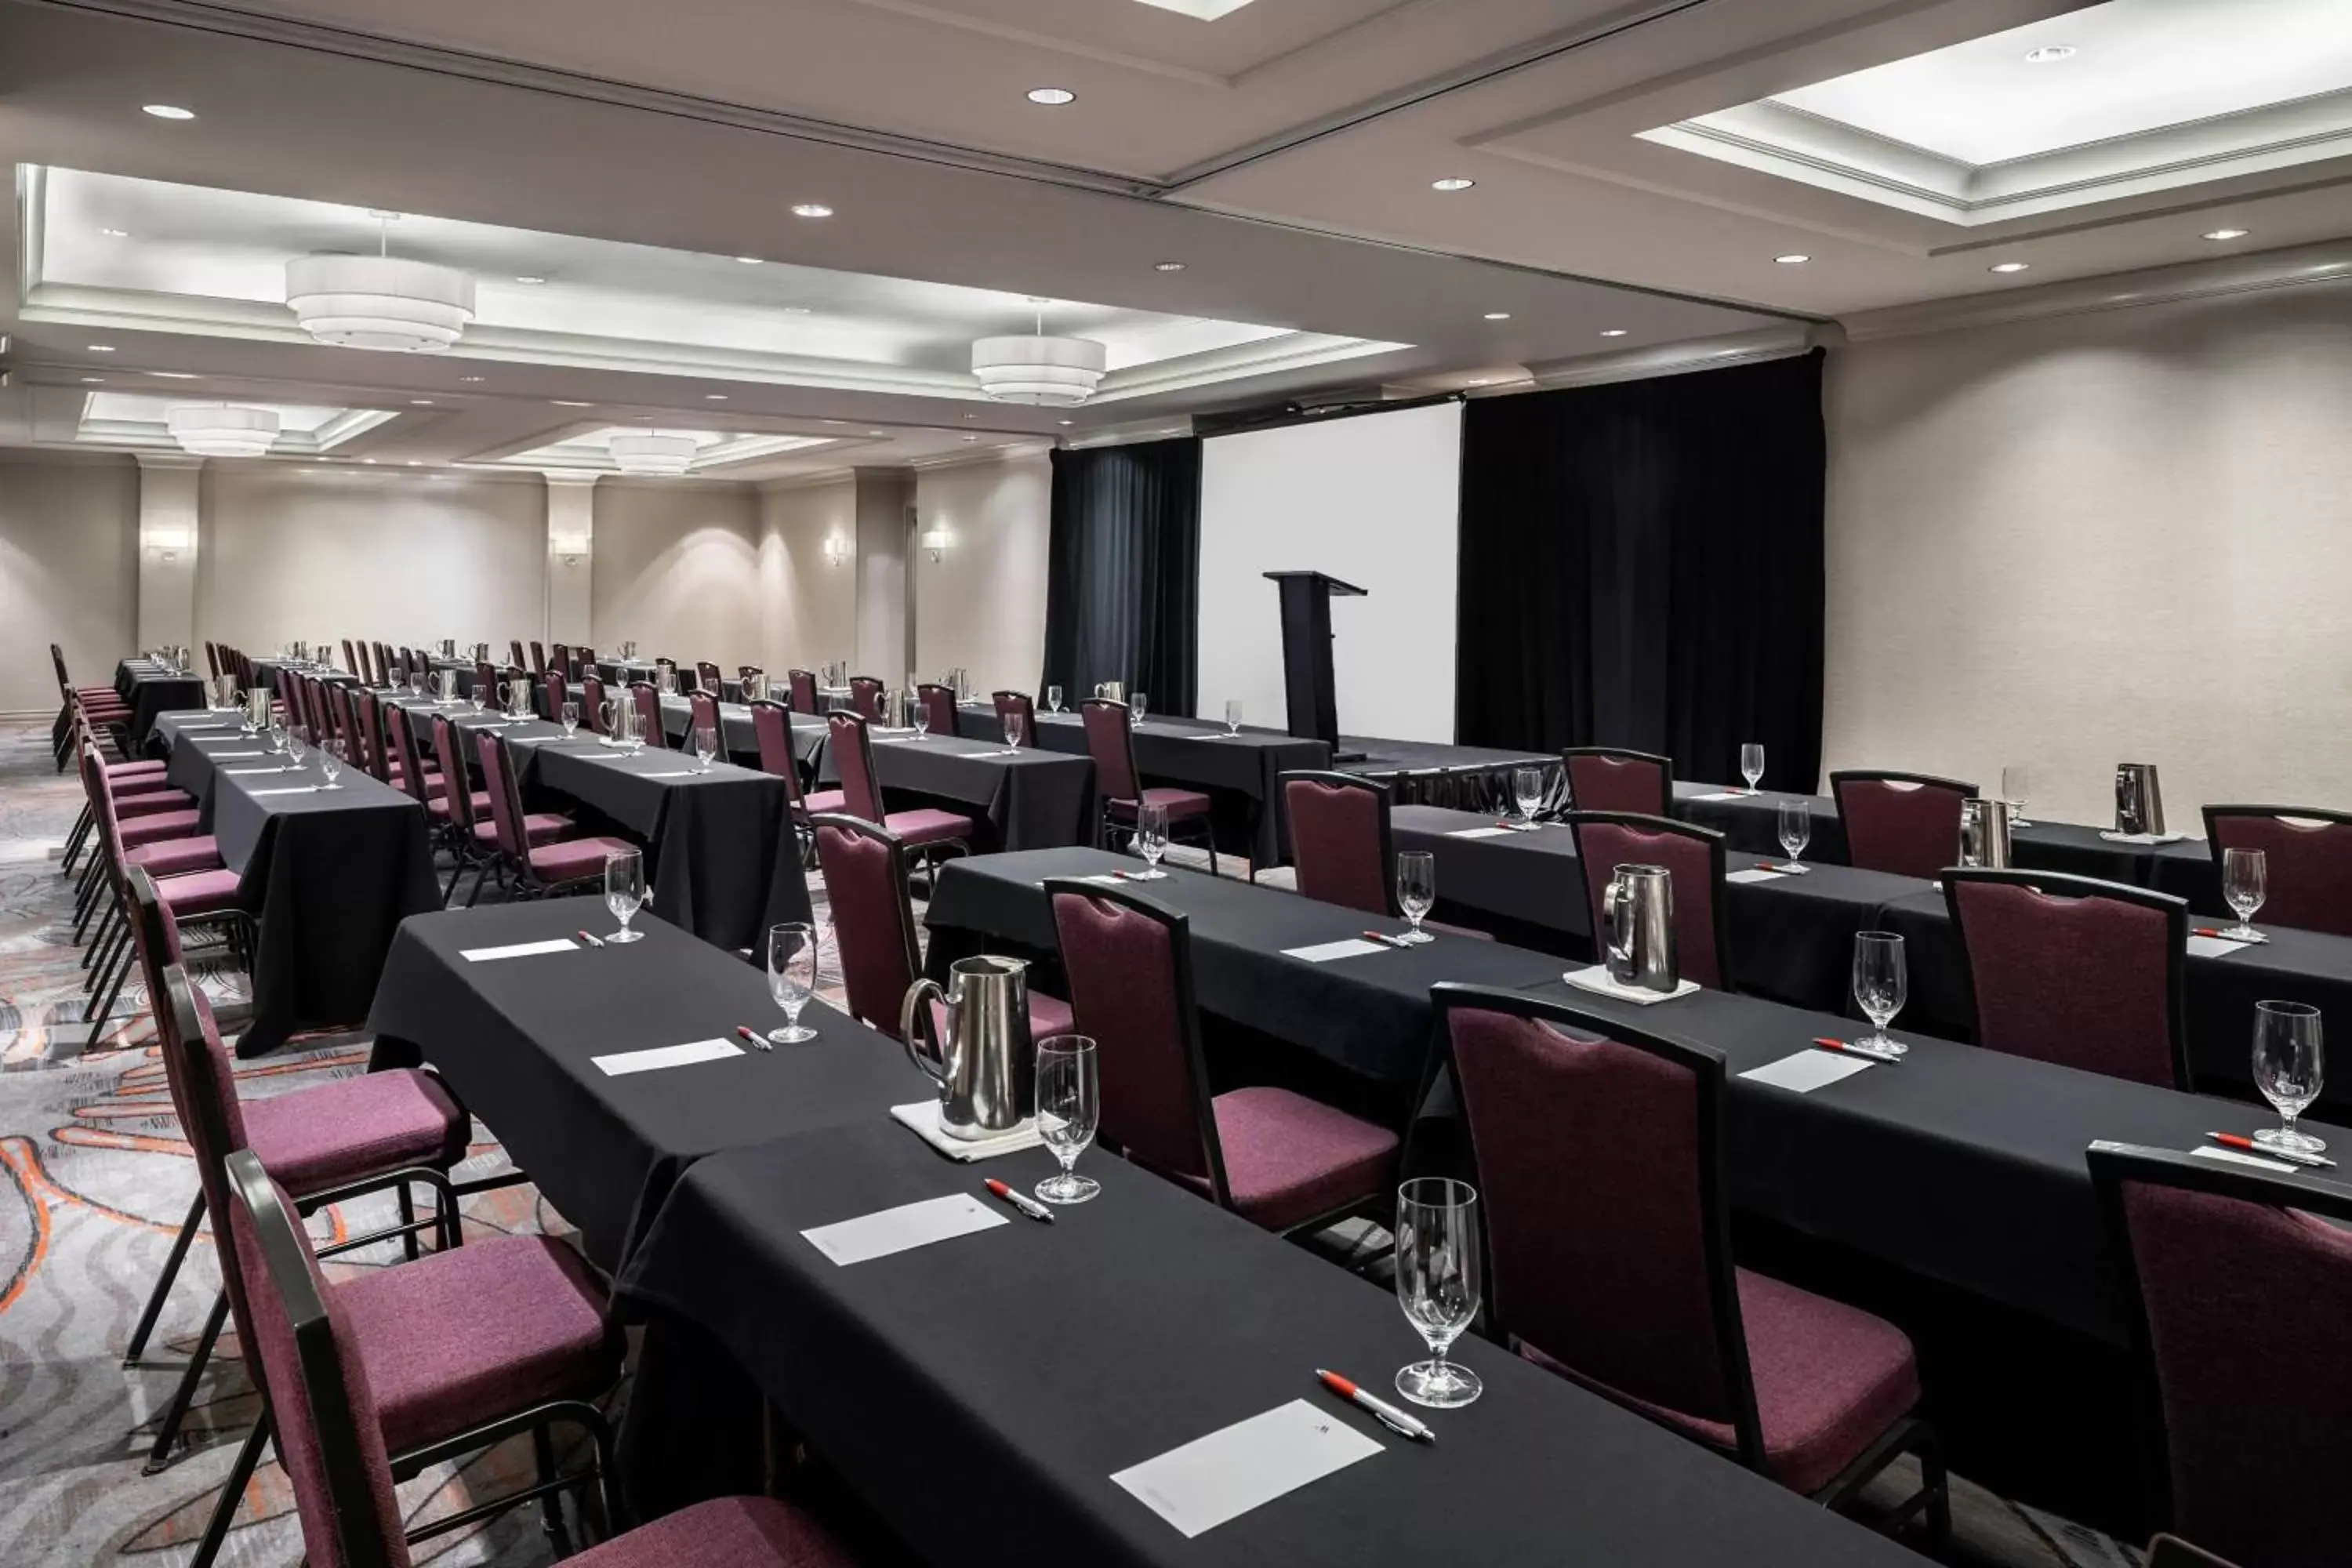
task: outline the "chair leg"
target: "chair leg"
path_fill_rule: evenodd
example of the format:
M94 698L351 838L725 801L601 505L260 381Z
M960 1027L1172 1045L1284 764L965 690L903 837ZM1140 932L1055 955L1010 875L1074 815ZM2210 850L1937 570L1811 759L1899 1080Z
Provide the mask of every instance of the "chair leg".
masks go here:
M166 1411L142 1473L152 1476L160 1472L172 1462L171 1451L193 1400L194 1393L226 1316L228 1305L226 1293L216 1294L215 1303L182 1379Z
M413 1194L408 1184L403 1181L397 1191L400 1224L404 1226L403 1242L405 1260L415 1261L420 1256L418 1234L414 1227L415 1216Z
M127 1368L135 1367L168 1297L169 1292L205 1214L205 1201L200 1187L171 1249L140 1321L130 1342L122 1364Z
M543 1527L555 1556L560 1559L571 1555L572 1548L569 1532L562 1516L561 1491L550 1491L541 1501ZM541 1425L533 1429L531 1436L539 1482L543 1484L552 1480L557 1473L554 1451L548 1426Z
M239 1451L220 1492L205 1534L186 1568L210 1568L218 1553L272 1429L270 1417L266 1405Z

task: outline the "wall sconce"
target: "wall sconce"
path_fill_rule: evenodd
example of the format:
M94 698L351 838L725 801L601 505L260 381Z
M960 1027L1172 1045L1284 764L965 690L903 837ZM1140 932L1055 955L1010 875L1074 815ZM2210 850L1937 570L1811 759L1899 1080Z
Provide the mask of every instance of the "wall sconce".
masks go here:
M556 538L551 542L551 551L568 566L577 565L590 551L592 545L587 538Z
M849 554L848 542L838 533L827 537L823 545L823 552L828 566L838 566L847 559Z
M952 543L952 536L944 524L937 523L920 535L919 542L933 563L939 563Z
M180 552L193 547L193 530L184 526L164 525L149 530L142 538L142 544L147 548L155 550L163 562L177 561Z

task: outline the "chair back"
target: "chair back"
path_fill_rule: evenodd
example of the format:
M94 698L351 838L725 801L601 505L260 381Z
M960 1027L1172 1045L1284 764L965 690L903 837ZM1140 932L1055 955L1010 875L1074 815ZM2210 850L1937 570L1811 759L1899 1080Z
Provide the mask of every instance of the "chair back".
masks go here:
M1930 776L1894 773L1850 770L1831 773L1832 791L1847 835L1850 863L1858 868L1927 879L1935 879L1945 867L1957 864L1963 803L1979 795L1975 784Z
M792 739L791 709L774 700L756 700L749 703L761 771L783 778L790 804L796 814L803 808L795 750Z
M534 639L530 644L530 661L526 668L527 672L536 674L544 672L550 668L546 654L540 640Z
M1291 771L1279 777L1293 852L1297 890L1304 897L1385 917L1394 914L1390 791L1384 784L1345 773Z
M696 689L711 694L714 698L722 693L722 676L719 666L713 660L697 660L695 667Z
M693 731L707 726L713 731L719 761L728 760L724 724L721 721L715 680L709 685L694 692L688 698L690 712L688 749L692 749Z
M1733 1265L1721 1150L1724 1058L1713 1050L1516 992L1444 983L1433 987L1442 1047L1450 1050L1476 1163L1490 1254L1488 1296L1494 1325L1534 1359L1617 1401L1728 1428L1741 1460L1760 1470L1764 1457Z
M392 772L382 716L383 705L374 691L363 688L352 694L351 700L355 710L356 731L363 758L354 760L380 782L390 783Z
M811 818L820 867L830 901L835 953L842 969L846 1011L863 1023L898 1039L902 1003L920 970L916 926L908 894L903 847L897 837L874 822L845 815L820 814Z
M882 700L887 688L884 682L875 678L859 676L851 678L849 685L853 710L871 722L887 724L887 721L882 710Z
M465 763L460 734L449 717L436 712L432 719L435 746L445 784L445 795L451 824L464 834L470 836L476 825L470 783L471 773Z
M2209 845L2218 876L2226 849L2261 849L2265 855L2265 899L2258 914L2268 922L2340 935L2352 935L2352 814L2302 806L2208 805L2203 811Z
M497 671L492 664L485 660L477 662L474 667L473 686L468 695L480 697L487 707L498 707Z
M2186 1090L2191 1088L2186 1036L2183 975L2189 914L2183 899L2091 879L2035 871L1950 868L1943 871L1944 898L1961 942L1975 1004L1978 1045L2122 1079Z
M215 680L223 673L218 651L215 643L209 640L205 643L205 647L209 672Z
M569 679L576 681L581 678L581 672L568 646L561 641L550 645L548 664L545 668L553 672L562 673Z
M951 687L931 683L922 683L918 686L918 699L926 713L929 733L953 737L959 733L959 712L956 694Z
M2159 1150L2102 1142L2091 1144L2087 1162L2129 1300L2127 1311L2151 1414L2137 1425L2153 1450L2144 1468L2168 1493L2157 1515L2163 1525L2229 1558L2266 1568L2311 1568L2342 1563L2352 1535L2352 1489L2342 1484L2345 1456L2352 1453L2352 1360L2343 1330L2352 1310L2352 1196L2339 1187Z
M992 694L992 700L998 721L1000 734L1006 719L1017 717L1020 721L1020 745L1037 748L1041 743L1037 731L1034 702L1028 694L1012 690L1001 690Z
M844 794L846 815L877 824L887 820L881 791L875 776L873 752L866 719L860 713L835 711L827 716L831 758Z
M345 637L341 641L345 668L358 673L363 673L363 668L355 654L352 639Z
M1668 757L1601 746L1565 749L1561 758L1569 780L1570 805L1579 810L1666 817L1672 816L1672 763Z
M1082 705L1082 718L1089 753L1097 770L1098 791L1106 801L1140 802L1141 787L1133 754L1130 711L1126 703L1107 699L1087 699Z
M605 690L603 679L593 671L593 667L583 667L591 669L582 677L582 718L583 727L593 733L605 733L604 708Z
M632 683L630 688L646 746L666 750L669 744L665 727L659 693L652 682L637 681Z
M347 758L355 765L364 765L364 742L358 739L358 729L352 710L352 688L341 682L325 685L325 702L332 735L320 735L316 738L322 743L329 738L341 738L345 743Z
M400 785L417 801L424 803L430 799L426 781L415 739L409 712L397 704L388 704L384 711L384 726L388 748L400 763Z
M550 665L545 667L541 685L545 694L546 705L546 717L551 721L560 721L563 704L570 700L570 689L566 676L559 666Z
M818 711L818 690L814 672L804 668L791 668L788 673L791 706L796 710L814 716Z
M1657 865L1668 869L1672 885L1676 952L1682 977L1714 989L1729 989L1731 973L1727 931L1724 835L1689 824L1640 814L1570 811L1565 818L1575 838L1597 955L1607 940L1601 896L1619 865Z
M489 797L494 835L499 849L523 866L529 866L528 840L523 826L524 814L511 755L504 734L485 730L473 737L480 762L485 792Z
M1192 968L1188 917L1137 893L1068 879L1046 880L1076 1031L1097 1041L1100 1134L1132 1160L1231 1206L1200 1039Z
M525 667L525 656L523 643L518 638L509 641L509 665L519 668Z

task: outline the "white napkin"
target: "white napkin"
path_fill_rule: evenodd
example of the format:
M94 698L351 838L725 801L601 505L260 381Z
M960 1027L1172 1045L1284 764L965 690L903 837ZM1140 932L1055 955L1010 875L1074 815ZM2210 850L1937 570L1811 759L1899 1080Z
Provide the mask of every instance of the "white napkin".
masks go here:
M2273 1172L2292 1174L2301 1173L2301 1168L2288 1162L2267 1159L2234 1150L2212 1146L2201 1146L2188 1152L2193 1156L2235 1163Z
M1780 879L1784 873L1778 870L1758 867L1727 873L1725 879L1728 883L1756 883Z
M1375 953L1389 950L1386 945L1355 938L1283 951L1285 955L1318 963L1356 955Z
M1485 826L1448 831L1445 836L1458 838L1477 839L1509 836L1511 829L1499 826Z
M577 951L582 945L569 937L551 940L499 946L461 950L461 956L469 962L481 962L573 951Z
M1672 994L1663 994L1646 988L1622 985L1611 977L1605 965L1596 965L1583 970L1567 972L1562 976L1564 983L1619 1000L1640 1005L1646 1005L1687 995L1702 988L1695 981L1682 980Z
M2191 934L2187 941L2187 952L2190 956L2222 957L2232 955L2253 944L2229 939Z
M1012 1130L975 1139L955 1138L942 1130L940 1102L935 1098L912 1104L890 1107L891 1117L912 1131L933 1148L959 1163L976 1161L1041 1146L1043 1141L1034 1118L1026 1119Z
M728 1058L744 1054L736 1043L724 1039L709 1039L689 1043L592 1057L594 1066L609 1076L621 1076L636 1072Z
M325 786L318 784L286 786L250 790L247 794L254 797L284 795L298 794L317 793Z
M1808 1049L1739 1074L1739 1078L1780 1088L1798 1093L1807 1093L1843 1080L1877 1065L1863 1058L1820 1049Z
M1698 801L1712 802L1721 802L1749 798L1749 792L1735 789L1731 789L1696 795L1691 798Z
M2101 830L2098 836L2103 840L2114 843L2138 846L2154 846L2179 842L2187 837L2184 833L2174 832L2162 834L2127 834L2113 830Z
M241 751L204 753L216 761L228 759L258 757L268 753L258 750Z
M1009 1223L1003 1213L969 1194L956 1194L902 1205L802 1232L803 1237L837 1266L848 1266Z
M1189 1539L1344 1468L1382 1452L1382 1445L1329 1411L1300 1398L1217 1431L1109 1476L1111 1479Z

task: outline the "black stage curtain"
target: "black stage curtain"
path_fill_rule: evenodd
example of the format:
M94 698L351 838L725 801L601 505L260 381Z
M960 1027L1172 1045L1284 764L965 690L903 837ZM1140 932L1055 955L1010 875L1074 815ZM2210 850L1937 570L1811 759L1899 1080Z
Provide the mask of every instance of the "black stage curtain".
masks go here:
M1811 792L1819 780L1823 676L1825 439L1820 404L1823 354L1719 370L1471 402L1465 406L1460 521L1457 734L1464 744L1547 749L1601 743L1671 755L1678 777L1734 783L1740 744L1756 740L1767 746L1766 788Z
M1197 437L1054 452L1044 685L1059 685L1072 708L1101 681L1116 679L1150 697L1153 711L1190 715L1195 702L1201 443Z

